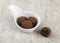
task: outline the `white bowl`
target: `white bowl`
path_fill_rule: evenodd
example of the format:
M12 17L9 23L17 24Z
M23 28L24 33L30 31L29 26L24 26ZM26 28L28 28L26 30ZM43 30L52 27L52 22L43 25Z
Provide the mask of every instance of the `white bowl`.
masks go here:
M29 33L32 32L37 29L37 28L40 24L41 23L41 19L39 15L33 12L29 11L24 11L14 5L10 5L9 8L11 11L14 17L14 20L16 25L21 31ZM26 29L21 27L17 24L17 19L22 16L29 17L31 16L36 18L37 20L37 25L34 27L30 29Z

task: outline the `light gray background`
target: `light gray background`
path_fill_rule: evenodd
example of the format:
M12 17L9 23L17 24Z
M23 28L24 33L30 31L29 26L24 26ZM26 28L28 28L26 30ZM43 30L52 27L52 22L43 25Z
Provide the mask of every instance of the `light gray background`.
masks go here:
M0 43L60 43L60 0L0 0ZM52 31L52 33L50 37L48 38L44 37L41 35L37 34L37 31L33 32L29 34L24 33L19 30L16 26L14 22L13 16L12 15L8 9L7 9L9 5L12 5L10 4L15 4L16 5L20 8L27 11L32 11L36 13L41 17L42 21L40 26L38 26L40 27L36 29L38 30L39 28L39 30L45 26L50 27Z

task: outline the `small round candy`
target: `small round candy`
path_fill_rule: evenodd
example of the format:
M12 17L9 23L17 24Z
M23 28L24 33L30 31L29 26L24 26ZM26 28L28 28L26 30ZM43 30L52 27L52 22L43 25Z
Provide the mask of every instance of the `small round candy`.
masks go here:
M32 25L31 21L27 20L25 22L24 20L21 24L21 28L22 27L26 29L29 29L33 27L33 23Z
M17 19L17 23L20 25L23 21L27 20L27 18L23 16L22 16Z
M30 20L33 24L35 27L37 23L37 19L34 17L29 17L28 20Z
M47 37L49 37L51 33L51 29L48 27L43 27L45 28L41 29L40 33L44 36Z

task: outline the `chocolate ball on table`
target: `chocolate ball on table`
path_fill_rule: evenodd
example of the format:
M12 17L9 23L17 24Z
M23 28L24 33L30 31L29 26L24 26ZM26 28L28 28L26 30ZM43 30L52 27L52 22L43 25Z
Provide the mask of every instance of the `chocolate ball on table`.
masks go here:
M27 20L26 20L21 23L21 27L26 28L24 29L29 29L33 27L33 25L31 21Z
M19 17L17 20L17 22L19 25L24 21L28 19L24 16Z
M51 29L49 27L45 27L43 28L42 28L40 32L43 36L48 37L49 37L51 33Z
M37 23L37 19L34 17L29 17L28 20L29 20L33 23L34 27L35 27Z

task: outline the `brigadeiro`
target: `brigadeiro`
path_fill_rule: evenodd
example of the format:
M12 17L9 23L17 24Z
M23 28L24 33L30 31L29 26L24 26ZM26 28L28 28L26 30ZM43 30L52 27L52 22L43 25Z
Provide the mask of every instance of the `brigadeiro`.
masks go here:
M28 19L24 16L19 17L17 20L17 22L19 25L24 21Z
M26 20L21 23L21 27L26 28L24 29L29 29L33 27L33 25L31 21L27 20Z
M34 17L29 17L28 20L30 20L33 24L34 28L35 27L37 23L37 19Z
M51 29L49 27L45 27L43 28L42 28L40 32L43 36L48 37L49 37L51 33Z

